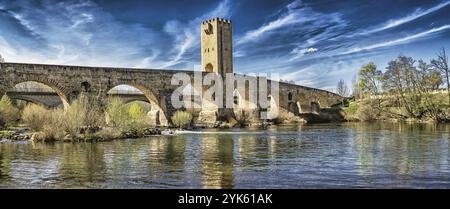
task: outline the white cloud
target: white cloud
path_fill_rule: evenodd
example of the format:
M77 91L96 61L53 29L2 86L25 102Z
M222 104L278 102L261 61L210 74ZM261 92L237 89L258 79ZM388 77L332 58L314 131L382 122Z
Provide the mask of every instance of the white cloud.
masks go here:
M382 31L396 27L410 22L427 15L431 13L435 12L449 5L450 5L450 1L446 1L428 9L424 10L420 8L411 14L401 18L388 20L388 21L374 28L366 30L366 31L359 32L349 36L347 37L352 37L360 35L366 35Z
M426 37L435 33L437 33L445 30L450 29L450 25L445 25L438 28L434 28L420 33L415 34L402 38L389 41L387 41L363 47L357 47L347 51L337 54L339 55L343 55L355 53L363 51L376 49L381 48L394 46L402 44L408 43L415 40Z
M150 46L157 46L155 39L156 34L152 29L144 27L141 25L125 25L117 21L92 1L66 1L62 2L44 1L41 7L34 7L28 2L21 4L21 9L14 12L9 12L12 18L16 19L20 26L30 32L32 38L41 45L38 47L28 45L12 39L6 39L5 33L10 31L4 31L1 43L0 53L4 54L7 60L13 62L34 62L52 64L62 64L106 66L127 67L133 66L140 62L142 57L151 57L158 51L154 50L150 50ZM20 36L20 34L11 34L15 36ZM153 63L155 68L158 63Z
M292 61L298 59L306 55L313 54L319 51L317 48L312 47L308 48L304 48L302 49L297 47L297 48L292 49L291 54L295 55L289 60Z

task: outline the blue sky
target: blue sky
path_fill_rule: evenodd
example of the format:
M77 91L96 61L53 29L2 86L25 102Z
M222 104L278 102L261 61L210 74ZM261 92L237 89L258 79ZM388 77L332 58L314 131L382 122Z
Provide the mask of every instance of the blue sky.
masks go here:
M388 61L401 54L428 61L435 56L440 48L445 47L450 51L450 0L425 0L421 1L401 0L382 0L374 1L364 0L344 1L322 0L272 0L268 1L256 0L206 0L156 1L131 0L127 1L111 0L70 0L66 1L44 0L29 1L25 0L0 0L0 53L7 61L18 62L125 67L175 69L190 70L199 68L200 60L200 41L199 24L203 20L215 17L222 17L232 19L234 28L234 71L240 73L279 72L282 79L293 80L298 84L330 90L334 89L339 79L343 79L349 82L363 64L374 61L383 71Z

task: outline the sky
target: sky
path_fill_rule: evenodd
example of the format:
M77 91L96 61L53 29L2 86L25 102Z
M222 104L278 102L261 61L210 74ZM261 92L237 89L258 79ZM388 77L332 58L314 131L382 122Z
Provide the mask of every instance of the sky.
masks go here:
M112 0L69 0L65 1L47 0L0 0L0 53L7 62L14 62L157 69L200 70L200 22L215 17L231 19L233 23L233 39L234 71L238 73L279 73L283 80L292 80L301 85L330 90L335 90L338 80L343 79L349 84L361 66L370 62L376 63L379 69L384 70L388 62L400 55L410 56L427 61L435 57L438 51L444 47L450 50L450 0L424 0L420 1L404 0L350 0L346 1L328 0L172 0L157 1L131 0L126 1Z

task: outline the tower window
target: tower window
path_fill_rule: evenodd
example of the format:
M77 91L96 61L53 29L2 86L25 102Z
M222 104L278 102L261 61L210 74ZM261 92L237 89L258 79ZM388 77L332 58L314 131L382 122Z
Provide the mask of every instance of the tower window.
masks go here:
M289 92L288 97L288 101L292 101L293 97L293 96L291 92Z

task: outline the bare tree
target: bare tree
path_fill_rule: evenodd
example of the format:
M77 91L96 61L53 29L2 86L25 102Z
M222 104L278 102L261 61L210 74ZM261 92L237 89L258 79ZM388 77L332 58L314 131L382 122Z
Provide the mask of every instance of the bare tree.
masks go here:
M6 62L5 61L5 60L0 53L0 63Z
M450 103L450 81L449 74L450 74L449 70L448 57L446 54L446 50L444 48L438 53L437 57L438 55L437 59L433 59L431 62L432 65L435 69L440 71L446 82L447 86L448 95L449 105Z
M352 91L352 95L355 99L359 99L360 97L360 93L359 80L357 76L356 75L352 78L351 83Z
M341 79L338 83L337 86L336 93L344 97L347 97L349 93L349 90L347 85L344 80Z

